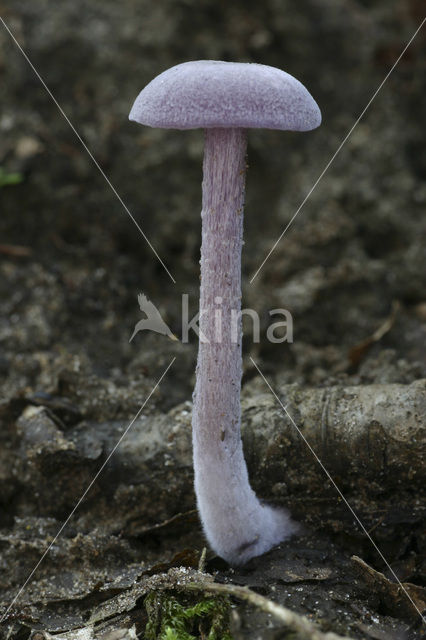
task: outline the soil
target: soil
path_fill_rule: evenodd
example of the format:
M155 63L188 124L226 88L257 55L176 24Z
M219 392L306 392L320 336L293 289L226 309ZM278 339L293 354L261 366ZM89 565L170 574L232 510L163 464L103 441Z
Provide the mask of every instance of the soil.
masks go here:
M128 112L138 92L159 72L184 60L214 59L256 62L284 68L306 85L322 109L323 125L307 134L250 130L243 261L243 307L255 309L260 317L260 342L253 342L249 320L245 326L243 400L257 410L254 434L272 409L263 402L268 390L251 361L252 357L280 398L291 385L306 394L321 389L415 384L424 406L426 367L425 231L426 171L424 116L426 108L426 26L420 32L328 168L322 173L425 15L418 0L279 1L138 0L75 2L0 0L0 14L70 120L65 119L3 25L0 29L0 614L8 613L0 628L0 638L26 640L33 633L62 633L85 626L90 612L142 578L179 566L196 568L205 543L194 505L189 428L197 344L194 333L187 344L144 330L128 341L141 315L136 296L142 291L155 305L175 336L182 337L182 294L188 294L189 318L198 310L202 133L150 129L128 122ZM277 466L264 463L277 454L272 445L261 454L250 438L251 413L248 407L243 416L244 444L253 484L265 500L290 506L304 525L304 533L237 570L208 553L207 569L218 581L244 585L316 621L321 629L360 639L414 640L424 637L417 610L393 591L395 577L322 472L277 479ZM406 458L399 483L394 474L363 475L362 468L348 479L340 469L339 484L400 581L409 585L418 609L425 603L424 473L412 475ZM290 633L268 614L233 599L230 627L235 640L290 638ZM271 309L284 308L292 312L294 341L272 344L266 337ZM119 621L143 638L147 615L140 600ZM253 281L254 275L314 184L314 190ZM156 453L180 428L184 434L169 455ZM137 413L137 420L104 468L103 464ZM357 555L388 582L369 572L352 557ZM416 456L421 454L422 440L411 441ZM73 125L99 166L83 147L69 123ZM285 419L277 404L275 420ZM30 574L52 541L36 572Z

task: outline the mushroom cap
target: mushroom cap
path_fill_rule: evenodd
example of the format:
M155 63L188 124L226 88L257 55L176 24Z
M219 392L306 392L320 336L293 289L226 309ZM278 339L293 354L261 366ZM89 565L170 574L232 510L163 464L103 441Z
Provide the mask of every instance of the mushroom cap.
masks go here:
M305 87L291 75L274 67L258 64L203 60L183 63L166 70L150 82L137 97L130 112L129 119L151 127L182 129L209 128L261 128L304 131L316 128L321 123L321 114L317 104Z

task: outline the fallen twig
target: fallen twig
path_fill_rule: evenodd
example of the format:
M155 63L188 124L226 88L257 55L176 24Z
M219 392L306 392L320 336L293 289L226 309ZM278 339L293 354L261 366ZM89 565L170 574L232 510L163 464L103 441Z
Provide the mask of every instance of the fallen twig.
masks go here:
M0 254L7 255L13 257L27 257L31 255L32 251L30 247L23 246L19 245L0 244Z
M318 629L316 625L303 616L281 605L276 603L244 586L240 586L232 584L223 584L205 581L201 582L194 582L186 583L182 589L191 591L198 590L210 593L217 593L234 597L245 601L263 611L272 615L283 623L292 631L304 634L307 639L312 640L353 640L347 636L341 636L331 632L324 633Z

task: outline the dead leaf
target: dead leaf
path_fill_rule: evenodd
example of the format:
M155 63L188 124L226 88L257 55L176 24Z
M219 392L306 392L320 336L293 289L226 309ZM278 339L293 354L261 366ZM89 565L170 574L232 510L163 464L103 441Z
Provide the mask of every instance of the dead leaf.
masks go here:
M403 618L412 621L417 620L423 613L426 609L426 588L407 582L399 584L391 581L382 573L377 571L371 567L360 558L356 556L351 556L358 572L366 584L379 595L383 608L391 615L395 617L397 615Z

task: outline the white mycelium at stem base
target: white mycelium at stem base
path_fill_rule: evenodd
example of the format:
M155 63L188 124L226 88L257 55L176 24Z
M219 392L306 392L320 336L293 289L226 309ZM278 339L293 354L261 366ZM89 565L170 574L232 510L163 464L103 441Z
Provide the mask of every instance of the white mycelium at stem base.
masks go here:
M193 445L195 484L198 507L206 537L215 552L232 564L241 564L253 557L263 553L292 534L296 528L286 512L261 504L250 486L242 446L240 431L240 396L242 369L241 341L242 337L241 322L239 317L237 336L232 335L232 311L234 316L241 310L241 260L244 194L246 162L246 131L240 128L220 129L211 128L205 131L205 144L203 185L201 268L200 311L200 336L207 338L209 342L203 342L200 338L193 412ZM220 307L221 327L216 320L216 310Z

